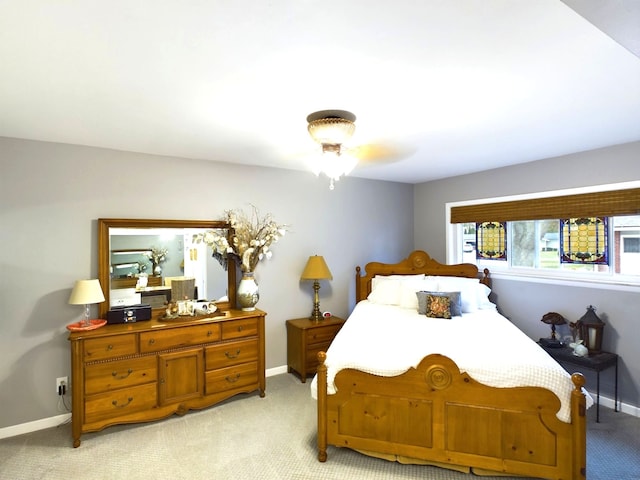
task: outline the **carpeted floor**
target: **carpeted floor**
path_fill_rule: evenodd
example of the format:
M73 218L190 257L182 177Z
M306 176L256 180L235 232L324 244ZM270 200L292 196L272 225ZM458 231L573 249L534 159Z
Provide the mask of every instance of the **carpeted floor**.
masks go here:
M346 449L329 448L329 460L325 464L317 461L315 444L316 418L315 401L310 397L309 383L303 384L294 376L286 374L267 378L267 397L261 398L256 394L238 397L215 407L154 423L112 427L100 432L83 435L81 447L73 449L70 424L11 438L0 440L0 478L13 480L106 479L146 480L251 479L321 479L330 480L369 479L373 480L396 479L471 480L474 476L426 466L402 465L368 457ZM589 410L588 437L588 480L640 480L640 419L601 407L601 423L595 424L595 408ZM481 477L487 479L505 480L511 477Z

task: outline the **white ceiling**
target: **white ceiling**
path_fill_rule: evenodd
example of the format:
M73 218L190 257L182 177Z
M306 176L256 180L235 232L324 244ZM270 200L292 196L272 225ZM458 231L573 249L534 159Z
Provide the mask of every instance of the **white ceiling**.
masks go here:
M403 153L393 163L359 164L352 176L414 183L612 145L640 140L640 58L617 42L640 37L640 1L607 1L614 14L599 28L614 28L618 22L633 26L617 41L559 0L135 0L7 0L0 2L0 136L70 143L165 155L304 170L315 147L306 130L306 115L320 109L347 109L357 114L354 144L383 144Z

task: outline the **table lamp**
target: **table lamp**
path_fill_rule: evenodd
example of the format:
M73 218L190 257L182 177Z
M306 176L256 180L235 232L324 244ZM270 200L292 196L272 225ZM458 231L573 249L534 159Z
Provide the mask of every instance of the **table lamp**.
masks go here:
M101 319L89 320L90 312L90 305L100 303L106 301L100 283L98 279L91 279L89 280L80 280L76 282L70 296L68 303L74 305L85 305L85 317L82 321L66 326L70 330L87 330L100 327L106 323L106 320Z
M566 324L565 318L560 314L556 312L550 312L542 316L541 321L546 324L551 325L551 336L549 339L543 338L540 339L540 343L545 346L552 347L561 347L562 343L558 340L556 332L556 326Z
M323 257L322 256L314 255L315 256L310 256L302 273L301 280L314 280L314 304L311 316L309 318L317 322L323 319L319 306L319 288L320 290L319 280L332 280L332 275Z

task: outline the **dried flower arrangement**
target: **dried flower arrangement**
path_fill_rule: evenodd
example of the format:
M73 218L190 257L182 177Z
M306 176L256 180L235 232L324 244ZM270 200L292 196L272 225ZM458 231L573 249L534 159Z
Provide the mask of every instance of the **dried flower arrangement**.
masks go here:
M254 272L259 261L271 258L272 254L270 246L287 233L288 225L280 224L275 221L270 213L261 218L257 207L251 204L251 213L247 214L240 210L227 210L224 214L232 229L228 238L226 230L209 230L201 234L194 235L193 241L197 243L201 241L208 245L212 250L213 257L217 259L226 269L228 256L233 258L240 264L242 272Z

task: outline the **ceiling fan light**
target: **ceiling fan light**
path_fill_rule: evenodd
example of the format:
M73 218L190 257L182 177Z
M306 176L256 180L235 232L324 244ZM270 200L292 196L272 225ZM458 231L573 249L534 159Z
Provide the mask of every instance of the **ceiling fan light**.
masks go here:
M357 159L349 155L341 154L338 152L332 152L330 153L323 153L321 157L317 161L317 165L319 166L319 170L329 177L330 179L337 180L342 176L350 173L357 164Z
M347 111L335 110L326 110L313 113L307 117L309 134L318 143L322 145L322 154L311 162L311 169L317 175L324 173L330 180L330 189L334 189L334 181L338 181L342 175L346 175L353 170L357 163L357 159L350 155L343 154L342 144L350 139L355 130L355 115Z
M339 118L327 118L313 121L309 123L308 130L311 136L317 143L324 144L341 144L349 140L352 136L355 130L355 125L351 122L347 120Z

